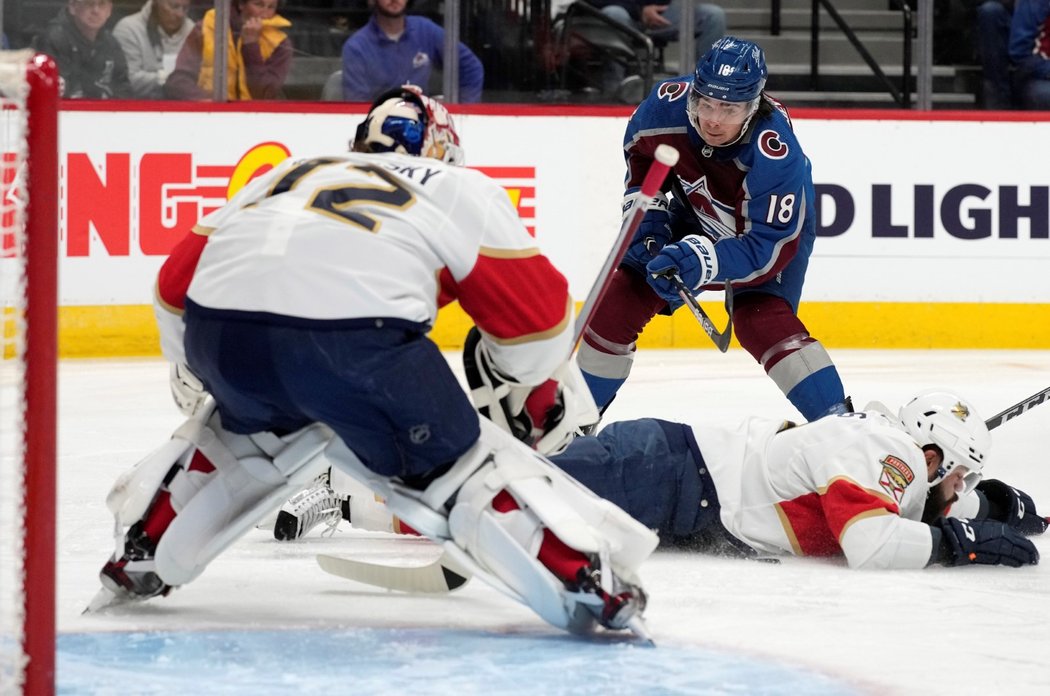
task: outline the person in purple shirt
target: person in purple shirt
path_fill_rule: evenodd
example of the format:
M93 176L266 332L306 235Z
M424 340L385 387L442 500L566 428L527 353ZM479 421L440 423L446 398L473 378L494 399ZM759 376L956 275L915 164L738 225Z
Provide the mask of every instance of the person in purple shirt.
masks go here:
M374 12L369 22L346 41L342 53L342 74L343 96L346 101L369 102L381 93L408 83L427 87L434 65L442 69L444 62L444 29L426 17L407 15L408 0L369 0ZM482 63L465 44L459 43L460 102L480 102L484 74Z
M1010 57L1014 64L1018 75L1020 96L1023 108L1031 110L1050 110L1050 0L1016 0L1011 26L1009 44Z

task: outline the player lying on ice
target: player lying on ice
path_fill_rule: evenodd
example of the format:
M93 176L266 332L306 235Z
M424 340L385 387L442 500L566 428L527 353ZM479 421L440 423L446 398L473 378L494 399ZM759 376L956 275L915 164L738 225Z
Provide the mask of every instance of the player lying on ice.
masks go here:
M612 423L596 436L577 438L552 461L595 492L623 508L648 527L659 532L663 544L710 553L741 555L842 556L854 568L919 568L929 565L1001 564L1015 567L1038 563L1039 553L1026 536L1042 534L1048 526L1029 495L998 480L981 480L990 445L989 431L968 401L948 392L928 392L914 398L894 416L878 403L859 413L829 416L799 427L787 422L750 419L735 431L645 418ZM367 529L397 529L370 496L353 496L351 523Z
M168 443L119 479L106 501L117 520L117 550L99 575L110 600L161 595L196 578L212 559L331 463L384 497L392 513L445 548L458 562L562 629L585 632L595 626L644 632L641 616L646 600L636 570L657 545L657 535L556 469L548 460L475 411L436 345L425 336L440 305L456 298L482 331L477 355L487 373L502 375L500 405L538 426L527 429L528 441L545 450L576 427L578 412L598 417L569 361L574 307L564 277L539 253L502 188L478 172L462 168L458 136L445 108L408 86L379 97L357 131L351 154L287 162L251 182L222 208L200 219L195 234L177 246L159 279L159 291L172 306L185 307L183 321L169 323L174 336L184 329L185 362L215 402L199 410ZM576 411L574 390L588 406Z
M877 403L858 413L829 416L804 425L749 418L736 431L649 419L611 423L595 437L577 438L554 462L590 489L620 506L661 536L662 541L713 551L739 549L745 553L809 556L843 556L852 568L920 568L930 565L1002 564L1014 567L1038 563L1039 553L1026 536L1044 533L1048 525L1028 495L997 480L981 480L991 443L990 432L969 402L946 391L923 392L902 407L896 417Z

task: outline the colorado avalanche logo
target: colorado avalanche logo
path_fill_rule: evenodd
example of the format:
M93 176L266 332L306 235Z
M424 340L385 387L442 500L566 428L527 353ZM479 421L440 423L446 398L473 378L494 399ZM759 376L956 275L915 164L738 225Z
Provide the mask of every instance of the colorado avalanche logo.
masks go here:
M785 158L789 152L789 148L784 142L780 140L779 135L776 131L770 130L766 130L761 132L758 138L758 142L759 150L767 157L771 159L777 160Z
M684 82L666 82L659 85L657 92L658 99L662 99L671 102L675 101L686 95L688 88L688 83Z

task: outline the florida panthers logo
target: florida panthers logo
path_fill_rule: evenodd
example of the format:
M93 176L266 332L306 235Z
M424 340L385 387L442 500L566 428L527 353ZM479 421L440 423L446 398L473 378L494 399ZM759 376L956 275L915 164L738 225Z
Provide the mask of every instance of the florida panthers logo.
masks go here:
M767 157L771 159L777 160L785 158L788 154L789 150L788 146L781 140L778 133L772 130L766 130L761 132L758 138L758 142L759 150Z
M658 99L662 99L671 102L678 100L687 94L688 88L688 83L684 82L666 82L659 85L657 92Z

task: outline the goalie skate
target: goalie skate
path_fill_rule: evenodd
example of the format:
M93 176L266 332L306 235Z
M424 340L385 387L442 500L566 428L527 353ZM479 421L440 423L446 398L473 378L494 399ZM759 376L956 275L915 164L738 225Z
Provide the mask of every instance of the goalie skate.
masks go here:
M632 620L636 619L640 620L647 603L647 595L640 586L627 583L613 574L612 579L612 592L606 591L602 586L601 570L596 561L588 568L581 568L575 585L569 584L567 589L578 594L579 598L578 606L587 610L602 627L612 630L620 630L631 629Z

